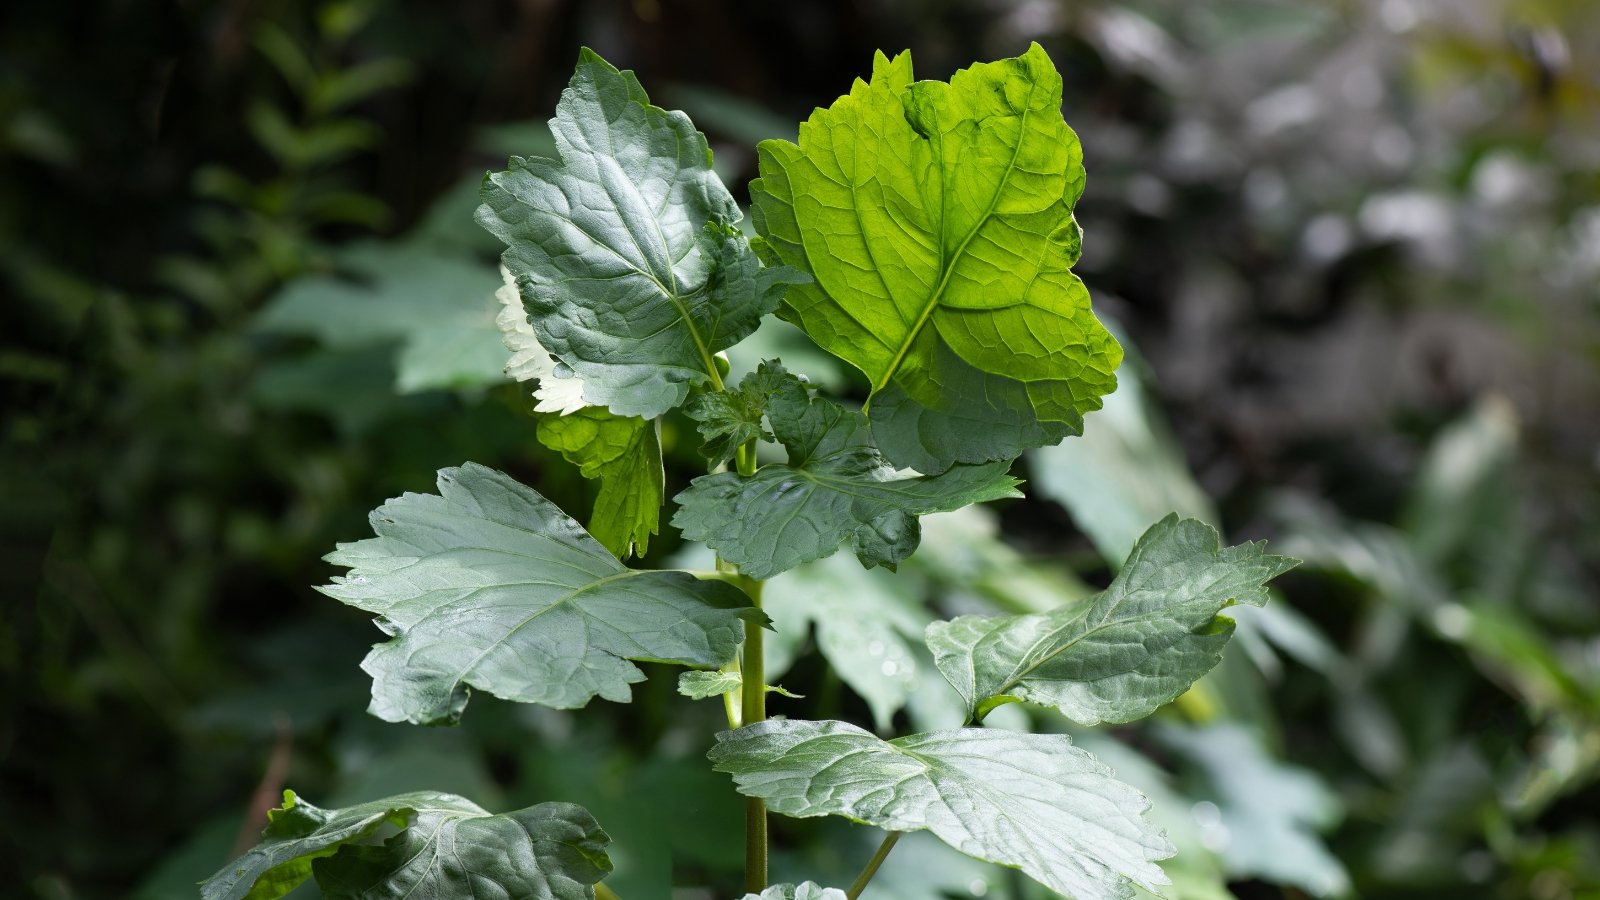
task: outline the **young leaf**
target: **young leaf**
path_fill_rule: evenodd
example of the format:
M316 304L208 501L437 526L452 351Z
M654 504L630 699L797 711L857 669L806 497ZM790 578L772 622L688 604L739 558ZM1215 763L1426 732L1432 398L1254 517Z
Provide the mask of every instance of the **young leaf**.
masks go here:
M697 671L682 672L679 677L678 691L681 695L698 700L724 695L740 689L742 685L742 679L739 673L723 671Z
M1235 624L1219 612L1236 602L1260 607L1267 600L1266 582L1299 564L1294 559L1266 554L1260 541L1222 549L1217 532L1206 524L1173 514L1148 529L1110 587L1086 602L1041 614L990 617L966 616L928 626L927 640L940 670L967 702L971 714L980 720L990 709L1007 702L1030 701L1052 706L1081 724L1120 723L1142 718L1176 697L1216 664Z
M750 577L765 579L800 564L833 554L847 540L863 565L893 567L915 550L920 537L916 516L1000 498L1018 496L1006 462L954 467L937 476L900 478L871 444L865 418L827 399L812 397L804 384L789 374L774 393L766 414L775 435L788 451L788 464L764 466L750 477L729 471L697 478L676 498L680 506L672 521L687 539L704 542Z
M1129 879L1149 889L1167 880L1155 861L1173 853L1163 835L1143 817L1149 803L1134 789L1116 780L1109 769L1062 735L1039 735L971 728L918 734L886 742L846 722L810 722L778 719L720 734L710 756L717 770L732 774L740 793L765 800L770 810L793 817L839 815L891 831L931 830L940 839L971 856L1020 869L1043 884L1076 900L1118 900L1127 896Z
M748 894L741 900L848 900L845 892L836 888L825 888L813 882L808 881L798 885L790 884L771 885L759 894Z
M201 900L270 900L287 894L314 874L324 896L332 899L382 896L453 897L488 890L495 895L557 900L589 900L593 888L612 868L605 850L609 840L589 813L572 803L546 803L497 816L458 796L433 792L415 792L339 810L321 810L285 790L283 807L271 811L260 844L201 884ZM387 826L403 829L380 845L366 842Z
M713 467L731 461L738 448L747 441L772 438L761 425L767 404L783 383L786 370L775 362L765 361L756 370L746 375L735 389L704 392L691 400L684 412L698 423L698 429L703 439L702 451Z
M584 50L551 124L560 159L512 157L508 170L485 177L477 220L508 246L502 261L515 276L539 342L581 378L584 400L622 415L654 418L683 402L691 384L720 381L713 355L747 336L778 303L785 286L800 276L784 267L764 268L735 226L743 216L712 170L710 149L686 115L653 106L632 72L620 72L590 50Z
M740 689L743 681L737 672L715 671L695 671L682 673L679 678L678 691L681 695L698 700L724 695ZM795 694L780 686L768 685L764 689L770 693L777 693L786 697L799 699L803 696Z
M1085 184L1080 145L1061 115L1062 81L1047 55L1036 43L1023 56L963 69L948 82L913 82L910 54L875 58L871 83L863 82L801 125L798 144L773 139L759 144L760 178L751 184L754 225L778 259L815 277L814 283L789 290L783 313L824 347L858 367L872 382L868 408L877 444L894 465L937 474L953 464L1002 460L1081 431L1082 417L1113 389L1121 348L1094 317L1084 284L1069 270L1078 258L1082 236L1071 212Z
M684 573L629 570L554 504L502 473L473 463L439 471L439 495L409 493L385 503L369 517L377 537L342 545L325 559L351 570L319 590L348 604L380 615L379 626L393 638L374 647L361 666L374 678L371 712L384 720L446 725L458 720L473 687L505 699L563 708L581 707L596 695L622 703L629 700L628 685L645 677L629 658L715 668L730 661L742 637L744 624L761 625L767 620L737 588L720 581L700 581Z
M617 416L600 407L586 407L569 414L540 417L537 432L540 442L562 454L567 461L579 466L584 478L601 480L588 531L618 558L645 554L650 536L658 532L660 510L664 500L664 468L655 424L647 419Z

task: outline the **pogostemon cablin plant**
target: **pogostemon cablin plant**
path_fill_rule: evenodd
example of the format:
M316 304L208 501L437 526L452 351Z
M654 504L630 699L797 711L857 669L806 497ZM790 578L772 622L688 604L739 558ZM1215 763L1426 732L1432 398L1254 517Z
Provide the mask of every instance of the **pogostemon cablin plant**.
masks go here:
M1072 272L1082 241L1072 210L1085 185L1079 142L1062 117L1062 78L1037 44L1017 58L975 65L946 82L913 80L911 55L876 56L871 77L800 125L798 143L764 141L752 190L754 240L740 231L741 210L713 171L707 142L684 114L652 106L637 79L585 50L551 124L560 158L518 158L484 180L477 220L506 244L502 322L516 379L536 382L540 437L602 483L588 528L510 476L473 463L439 472L437 494L404 494L371 513L374 537L341 546L327 559L350 570L321 591L372 614L387 637L361 664L372 679L371 713L387 721L447 726L461 718L473 692L561 709L628 700L642 661L682 665L681 694L724 702L729 729L715 736L709 759L747 799L746 890L765 898L857 898L902 833L926 829L964 854L1012 867L1075 900L1130 897L1131 883L1157 890L1172 846L1145 817L1148 801L1065 735L985 729L985 716L1005 702L1037 703L1083 725L1132 722L1177 697L1216 663L1234 628L1225 607L1266 602L1265 583L1295 564L1252 543L1223 549L1211 526L1171 516L1148 529L1108 589L1081 603L1038 614L962 617L929 626L925 642L968 712L966 727L886 738L847 722L768 717L763 661L762 580L846 548L864 566L893 568L918 548L920 515L1019 495L1010 467L1020 452L1074 435L1113 387L1122 350L1094 315L1085 286ZM495 815L456 795L416 792L341 810L320 810L288 792L257 846L202 885L206 899L277 897L313 877L327 897L610 897L606 832L585 809L557 801ZM767 815L846 817L887 832L852 886L769 885ZM697 423L708 471L677 494L673 526L717 553L716 571L640 570L623 565L657 532L666 490L656 420L679 406ZM864 373L871 390L859 410L827 395L774 359L732 385L719 355L776 313Z

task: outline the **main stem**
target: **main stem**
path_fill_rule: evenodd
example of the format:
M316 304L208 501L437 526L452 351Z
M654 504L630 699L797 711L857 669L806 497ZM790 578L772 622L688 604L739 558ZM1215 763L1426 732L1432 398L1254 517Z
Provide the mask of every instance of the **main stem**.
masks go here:
M764 669L764 628L747 623L741 663L741 720L745 727L766 719L766 687ZM746 797L746 891L758 895L768 885L768 837L766 808L763 799ZM741 476L752 476L756 469L755 445L753 441L740 446L734 461ZM743 589L757 609L761 608L763 582L741 574L737 576L737 585Z

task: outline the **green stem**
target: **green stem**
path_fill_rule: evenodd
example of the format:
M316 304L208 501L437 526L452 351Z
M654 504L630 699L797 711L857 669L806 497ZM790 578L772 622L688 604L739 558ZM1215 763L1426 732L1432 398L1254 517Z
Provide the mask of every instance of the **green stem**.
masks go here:
M741 723L746 726L766 720L766 696L764 672L764 629L755 625L747 625L742 660ZM758 894L767 886L768 870L768 841L766 808L763 799L746 797L746 890ZM738 582L759 610L761 604L762 582L742 575Z
M741 445L737 450L735 456L735 463L736 471L742 476L749 476L754 474L757 467L755 451L756 447L755 441L750 441Z
M764 667L764 628L747 624L741 662L741 707L740 724L745 727L766 719L766 687ZM749 893L760 894L767 885L768 875L768 843L767 812L763 799L746 797L746 888ZM752 439L741 445L735 455L735 466L739 475L747 477L755 473L757 466L755 443ZM741 574L736 577L735 584L746 592L754 606L759 610L762 600L762 582Z
M603 883L597 883L594 887L596 900L620 900L617 894Z
M848 900L856 900L863 892L901 836L901 832L889 832L863 870L847 892Z

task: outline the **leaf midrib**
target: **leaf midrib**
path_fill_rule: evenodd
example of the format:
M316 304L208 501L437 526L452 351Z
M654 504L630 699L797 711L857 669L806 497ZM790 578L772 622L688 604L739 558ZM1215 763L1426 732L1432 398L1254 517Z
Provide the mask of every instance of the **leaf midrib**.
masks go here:
M883 375L873 387L871 393L875 395L885 389L903 363L913 344L939 305L943 295L961 259L971 242L993 216L1002 195L1016 166L1026 129L1026 124L1032 111L1030 106L1024 108L1019 125L1017 141L1011 158L987 209L978 220L947 263L943 263L943 273L939 284L926 302L924 307ZM946 187L941 176L941 192L945 193Z
M1037 658L1032 664L1014 669L1012 673L990 697L1002 696L1022 684L1024 680L1048 663L1083 642L1086 638L1111 628L1154 617L1159 611L1153 611L1142 616L1132 616L1115 619L1111 618L1121 606L1136 591L1122 590L1101 615L1099 621L1068 640L1059 647ZM1030 652L1039 645L1047 643L1073 625L1089 618L1094 612L1095 602L1084 604L1082 611L1054 629L1030 647ZM1143 548L1135 547L1136 553L1125 563L1124 572L1132 569ZM1213 617L1220 614L1235 597L1229 596L1221 600ZM998 628L985 635L985 640L999 632ZM1105 596L1106 591L1094 599Z
M465 680L474 673L478 665L491 653L509 642L511 638L536 619L552 610L569 604L579 596L608 583L625 578L634 577L644 573L639 570L625 569L623 571L609 575L574 589L564 596L535 611L507 629L503 635L490 643L468 664L461 668L460 674L452 682L450 692L452 696Z

